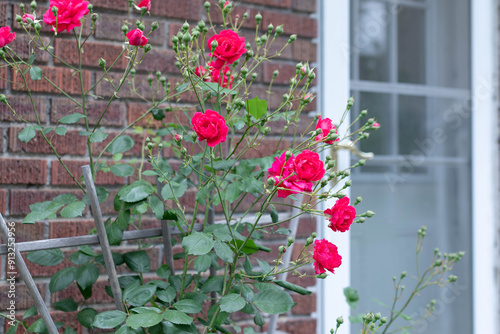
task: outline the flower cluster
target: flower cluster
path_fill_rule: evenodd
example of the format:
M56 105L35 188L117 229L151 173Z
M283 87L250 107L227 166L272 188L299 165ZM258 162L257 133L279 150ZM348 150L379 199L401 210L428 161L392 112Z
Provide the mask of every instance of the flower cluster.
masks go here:
M70 32L73 28L81 26L81 19L90 12L88 8L89 2L84 0L51 0L49 8L43 16L44 23L48 25L53 26L52 31L56 31L60 33L64 31Z
M213 58L208 69L202 66L197 66L195 69L195 75L202 78L206 82L215 82L225 88L231 88L234 77L231 74L231 69L229 65L233 64L237 60L247 51L244 37L240 37L237 33L231 30L224 30L208 39L208 47L210 50L209 56Z

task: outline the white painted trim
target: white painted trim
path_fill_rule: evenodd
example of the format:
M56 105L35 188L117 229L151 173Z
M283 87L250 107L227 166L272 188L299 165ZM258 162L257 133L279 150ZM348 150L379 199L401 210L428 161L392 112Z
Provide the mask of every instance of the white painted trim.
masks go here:
M349 0L321 0L319 16L320 48L319 56L321 73L320 80L320 105L323 116L338 122L345 108L350 92L349 84L350 76L349 33L350 29L349 24ZM350 285L350 233L334 233L328 228L325 220L320 218L318 231L320 238L325 238L338 246L339 252L343 258L343 265L337 269L334 275L330 274L326 280L320 280L318 297L318 319L317 334L329 333L331 328L336 328L336 318L343 315L344 323L341 328L340 333L350 333L350 325L348 319L350 311L343 295L343 289ZM349 166L349 151L339 151L338 168L342 169ZM325 207L333 206L334 201L329 201ZM348 118L345 123L350 124ZM341 128L338 133L343 133Z
M496 273L495 260L497 253L495 242L497 236L496 221L496 204L498 200L498 147L497 116L498 108L496 93L498 89L498 79L497 75L498 59L496 50L498 46L497 32L498 26L496 17L498 4L496 0L471 0L472 17L472 146L472 169L473 211L472 242L473 252L472 256L473 272L473 322L474 334L490 334L498 333L498 288L496 282Z

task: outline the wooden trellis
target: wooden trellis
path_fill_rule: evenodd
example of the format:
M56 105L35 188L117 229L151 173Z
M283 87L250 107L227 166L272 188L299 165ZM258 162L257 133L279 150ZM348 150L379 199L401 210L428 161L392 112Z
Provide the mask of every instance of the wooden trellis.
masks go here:
M97 232L97 235L90 235L34 241L9 244L9 233L7 225L2 215L0 213L0 235L6 244L0 246L0 255L11 253L14 247L15 262L20 275L27 287L29 294L33 299L36 307L46 326L49 334L59 334L45 302L41 296L21 254L25 252L89 245L100 245L114 298L115 305L118 310L124 310L121 292L113 260L95 187L89 166L82 166L82 170ZM124 231L122 240L132 240L162 236L163 240L165 262L174 271L173 256L171 241L171 234L180 234L179 228L168 226L167 221L162 221L161 228L133 231ZM291 223L291 230L296 231L298 220L297 216ZM287 219L295 214L279 214L279 219ZM269 219L261 219L260 224L268 223ZM158 194L161 194L160 188L161 184L157 181ZM201 230L201 226L195 226L195 230ZM222 221L215 221L212 223L226 223Z

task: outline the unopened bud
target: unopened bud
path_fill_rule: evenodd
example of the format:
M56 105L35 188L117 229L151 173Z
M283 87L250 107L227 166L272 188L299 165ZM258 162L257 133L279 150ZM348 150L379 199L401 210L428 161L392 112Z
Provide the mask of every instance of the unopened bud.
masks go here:
M290 36L288 41L287 44L289 44L295 41L297 37L298 36L294 34Z
M305 246L308 246L313 243L313 239L312 237L308 237L306 240Z
M276 35L279 35L283 33L283 25L280 25L276 27L275 32Z
M56 15L57 17L58 8L55 6L54 5L51 9L51 10L55 17ZM35 4L37 3L33 1L32 4L35 3Z
M406 277L407 276L407 272L405 271L404 270L401 274L400 278L402 279Z
M37 6L37 5L36 1L33 0L30 4L30 7L33 12L36 8Z
M156 21L154 21L151 26L151 31L152 31L156 30L159 26L158 22Z
M182 30L185 32L189 30L189 26L190 27L188 22L185 22L182 26Z
M326 273L321 273L323 274L318 274L316 277L320 279L324 279L328 276L327 275Z
M295 243L293 242L295 241L293 236L290 236L287 241L288 243L288 248L291 244Z
M146 54L148 52L151 51L152 48L151 44L147 44L144 46L144 50Z
M272 24L272 23L268 25L268 34L271 34L274 28L274 26Z
M218 42L214 39L211 43L211 50L215 50L217 48L218 44Z
M262 19L262 15L259 13L255 15L255 19L257 24L259 24Z
M187 153L187 151L185 147L182 147L181 149L181 153L184 157Z
M343 323L344 321L343 317L338 317L336 320L337 324L339 325Z
M129 29L128 26L124 24L125 25L122 25L121 29L124 34L127 34Z
M35 25L35 30L38 32L40 32L41 28L42 28L41 24L37 22Z
M19 23L23 22L22 21L22 17L20 15L16 15L16 16L15 20Z
M103 68L105 68L106 64L106 63L105 59L101 58L99 60L99 66Z
M280 246L279 246L278 250L280 254L286 253L286 248L282 245Z
M98 14L97 13L93 13L91 17L92 21L94 21L94 22L98 20Z
M254 56L254 52L250 49L248 51L247 49L246 56L246 57L251 58Z
M207 12L209 12L210 6L210 2L206 1L204 4L204 6Z
M137 23L137 28L141 30L142 31L146 30L145 29L145 27L143 23L142 22L138 24Z
M4 94L0 94L0 103L2 103L7 104L7 100L5 95Z
M286 159L288 160L293 154L291 151L286 151L285 154Z
M373 217L375 214L374 212L369 210L369 211L366 212L366 216L369 218Z

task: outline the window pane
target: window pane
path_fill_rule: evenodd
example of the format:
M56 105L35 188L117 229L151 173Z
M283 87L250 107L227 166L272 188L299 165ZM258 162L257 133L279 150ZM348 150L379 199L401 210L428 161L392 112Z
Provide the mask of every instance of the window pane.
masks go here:
M426 31L425 19L426 9L407 6L399 6L397 18L398 34L397 44L398 60L398 81L405 83L426 84L426 59L425 55L426 51L425 35Z

